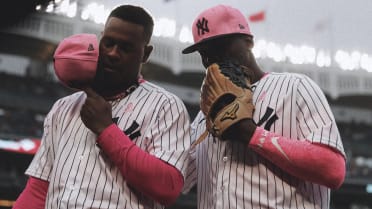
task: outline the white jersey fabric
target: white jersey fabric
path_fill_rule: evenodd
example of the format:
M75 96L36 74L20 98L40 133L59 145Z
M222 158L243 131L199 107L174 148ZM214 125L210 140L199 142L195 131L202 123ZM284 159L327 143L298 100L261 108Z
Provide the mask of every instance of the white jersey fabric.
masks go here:
M34 158L26 172L27 175L49 181L49 186L45 209L65 209L69 208L86 209L100 208L113 209L164 208L161 205L144 196L128 185L119 170L96 144L97 136L84 125L80 117L80 110L86 98L86 94L82 92L77 92L56 102L47 116L44 123L44 132L40 148ZM136 90L120 101L112 102L112 115L118 126L122 130L130 137L137 146L149 153L174 166L184 174L186 166L184 162L190 145L189 115L183 103L178 97L147 81L140 84Z
M186 192L197 181L198 209L253 209L265 208L280 209L288 209L292 208L301 209L328 209L330 201L330 191L327 187L312 183L303 181L289 174L264 158L246 146L228 141L221 141L209 134L205 140L194 149L191 153L186 183ZM285 73L271 73L266 75L259 81L253 84L253 102L255 107L254 120L256 124L270 131L295 140L304 139L329 146L344 154L344 150L336 123L325 96L318 86L305 75ZM194 142L205 130L205 116L200 112L192 123L191 137Z

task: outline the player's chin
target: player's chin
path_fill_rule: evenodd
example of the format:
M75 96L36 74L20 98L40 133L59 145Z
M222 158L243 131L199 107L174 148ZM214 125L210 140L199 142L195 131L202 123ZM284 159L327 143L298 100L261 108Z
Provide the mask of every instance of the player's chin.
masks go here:
M118 72L113 70L110 68L101 68L99 72L97 72L97 75L95 79L95 82L106 85L110 85L114 83L117 83L121 76Z
M64 84L68 87L74 90L82 90L88 87L91 87L92 85L92 81L85 81L73 80L71 81L65 82Z

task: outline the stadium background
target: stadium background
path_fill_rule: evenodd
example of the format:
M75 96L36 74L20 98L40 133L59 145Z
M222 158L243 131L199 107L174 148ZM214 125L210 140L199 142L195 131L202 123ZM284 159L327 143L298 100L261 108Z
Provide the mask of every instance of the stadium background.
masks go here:
M98 35L103 25L97 20L93 20L88 17L83 19L78 15L70 17L66 10L62 11L63 2L71 6L75 4L76 12L82 14L84 9L91 3L87 0L77 1L51 1L41 0L29 1L15 0L6 2L1 10L0 47L0 208L10 208L13 202L22 190L28 177L23 174L40 142L43 119L54 101L73 92L69 89L65 88L57 81L53 71L52 56L57 43L63 38L76 33L94 33ZM351 67L335 63L327 59L314 63L304 61L300 63L289 56L272 55L263 48L278 49L273 44L260 40L255 52L260 64L265 71L271 71L282 72L286 71L303 73L311 77L324 91L330 103L340 130L347 155L347 174L345 182L339 190L332 191L331 209L372 209L372 128L372 82L371 63L355 65ZM191 119L195 116L198 110L199 90L203 76L203 71L200 67L200 61L197 55L183 55L179 52L188 44L168 36L166 31L162 34L161 28L151 42L155 45L155 50L150 58L150 62L144 66L143 73L145 78L160 85L181 97L188 109ZM196 208L195 188L190 194L182 195L174 206L169 208ZM265 13L259 12L248 17L253 25L260 21L265 21ZM176 0L160 1L159 7L167 7ZM326 23L318 27L327 27ZM8 11L17 11L12 14ZM169 25L173 22L164 22Z

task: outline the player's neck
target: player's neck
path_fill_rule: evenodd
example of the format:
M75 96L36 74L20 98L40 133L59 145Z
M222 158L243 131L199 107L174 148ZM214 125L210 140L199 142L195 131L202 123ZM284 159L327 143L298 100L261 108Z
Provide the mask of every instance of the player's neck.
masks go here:
M254 83L258 81L264 77L267 73L263 71L257 66L253 71L253 78L252 83Z
M94 88L95 91L104 98L105 98L106 101L109 101L120 100L125 97L132 93L139 85L140 83L140 81L138 81L126 87L113 89L101 88L98 87Z
M140 84L136 83L132 85L123 91L120 91L119 93L112 95L104 96L105 100L109 101L120 100L132 93L139 85Z

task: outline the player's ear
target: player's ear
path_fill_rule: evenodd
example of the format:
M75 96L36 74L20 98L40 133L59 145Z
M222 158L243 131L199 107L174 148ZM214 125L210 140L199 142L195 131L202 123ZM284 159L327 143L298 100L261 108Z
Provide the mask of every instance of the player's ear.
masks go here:
M153 49L153 46L151 45L146 45L144 48L144 55L142 59L142 62L145 63L147 62L150 55Z
M251 50L254 46L254 41L252 36L248 36L247 38L249 47Z

